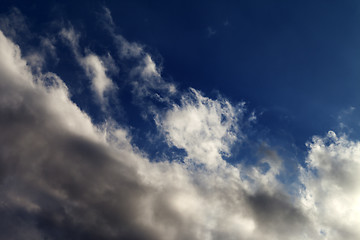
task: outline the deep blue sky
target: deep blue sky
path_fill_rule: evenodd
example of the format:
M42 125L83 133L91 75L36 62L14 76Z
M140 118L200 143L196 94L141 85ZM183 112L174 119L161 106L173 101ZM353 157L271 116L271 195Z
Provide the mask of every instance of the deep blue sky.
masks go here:
M113 50L110 44L111 40L97 22L103 5L110 9L118 32L131 41L135 41L146 45L157 63L162 65L164 78L178 83L180 88L194 87L213 97L219 93L234 102L246 101L249 111L254 111L258 114L257 134L275 141L293 143L303 149L304 143L316 134L324 134L331 129L339 131L339 115L348 126L344 131L354 137L359 136L358 131L360 113L357 109L360 98L358 93L360 74L360 3L356 1L135 1L11 1L2 0L0 4L1 14L7 14L14 5L25 15L31 31L41 34L52 34L59 30L53 27L54 21L69 21L83 34L81 40L94 51L99 53ZM57 72L71 88L79 88L81 74L79 69L69 72L73 64L70 60L47 66L51 70ZM93 114L96 120L96 111L90 106L85 106L85 94L73 98L82 108ZM58 46L60 50L58 54L71 55L71 52ZM133 124L137 128L143 124L134 120ZM350 107L356 107L352 113L346 113Z

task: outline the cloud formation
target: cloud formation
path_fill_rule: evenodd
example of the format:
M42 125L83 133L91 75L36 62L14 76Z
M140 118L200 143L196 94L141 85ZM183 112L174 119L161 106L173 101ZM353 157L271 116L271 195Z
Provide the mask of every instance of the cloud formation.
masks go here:
M68 29L62 29L60 33L64 40L68 42L74 53L76 58L79 63L84 69L86 74L91 81L91 88L101 105L106 106L107 102L106 98L106 94L115 88L113 81L107 76L108 67L104 64L106 63L100 59L100 57L95 54L90 52L83 56L80 52L79 46L79 42L80 34L76 33L74 29L71 27ZM107 56L111 58L110 54ZM110 69L112 66L110 64Z
M167 112L165 117L160 121L159 125L166 132L169 144L186 150L189 158L198 163L204 164L206 167L215 168L225 163L222 158L222 155L230 154L230 145L237 139L238 129L237 120L241 115L243 110L241 106L237 107L233 107L228 101L223 99L217 100L213 100L202 96L199 92L194 89L190 89L190 93L182 96L181 106L174 104L171 110Z
M302 181L305 187L302 197L303 203L310 215L321 230L326 239L357 239L360 235L360 230L354 226L360 225L360 186L359 188L360 179L359 175L360 171L360 143L357 141L350 141L344 136L339 138L334 132L330 131L325 138L314 137L312 143L309 143L309 154L307 159L307 163L309 167L308 171L303 170Z
M156 121L159 132L165 136L169 145L186 150L187 156L179 161L172 159L154 161L131 142L131 134L126 130L128 126L120 126L109 119L105 124L95 125L89 116L71 101L66 84L54 73L48 72L32 73L28 63L21 55L21 48L0 31L0 216L7 216L0 219L0 239L140 239L173 240L192 239L197 240L236 239L245 240L360 239L360 234L358 230L360 210L359 172L360 143L349 140L345 137L337 137L332 131L325 137L315 137L308 147L307 166L299 171L299 184L294 186L296 195L289 194L278 176L284 170L282 158L273 150L266 149L265 157L252 165L232 165L224 159L231 154L231 147L236 141L247 140L241 128L244 104L235 105L223 98L210 99L194 89L180 93L180 99L167 101L170 107L156 113ZM171 84L166 82L149 54L140 47L114 35L128 50L120 54L133 57L137 62L132 74L138 84L133 85L136 96L155 96L165 85L164 96L172 96ZM92 81L93 90L103 104L106 91L114 84L106 75L106 64L96 54L80 54L79 36L74 30L64 29L61 33L73 49L75 57Z
M145 98L151 97L150 98L162 101L168 101L168 97L176 93L177 91L175 84L165 81L161 75L161 69L154 61L152 57L145 49L144 45L134 42L130 42L120 34L116 33L114 22L109 9L104 6L103 21L103 25L108 31L112 37L118 51L118 55L120 59L127 59L136 60L136 64L132 69L130 73L134 96L138 98L142 103Z

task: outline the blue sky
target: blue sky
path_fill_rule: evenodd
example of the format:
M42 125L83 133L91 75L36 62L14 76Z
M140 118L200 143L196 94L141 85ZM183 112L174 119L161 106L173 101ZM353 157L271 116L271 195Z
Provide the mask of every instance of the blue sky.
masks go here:
M111 41L101 28L99 17L101 6L106 5L112 12L118 33L123 34L127 39L145 44L156 60L163 68L163 76L178 83L180 88L194 87L213 97L218 92L236 102L245 101L251 109L262 115L258 119L261 124L279 138L285 137L282 131L291 136L295 144L302 147L315 134L322 134L329 129L338 129L338 115L354 106L353 117L358 116L356 109L359 99L356 86L359 73L357 65L359 61L358 45L360 36L357 27L359 7L357 1L337 2L322 2L304 1L300 2L236 1L223 3L214 1L208 3L187 1L178 2L158 1L91 2L85 6L81 3L57 3L53 2L24 4L4 1L2 9L5 14L13 6L17 6L26 16L32 31L47 32L55 31L50 22L55 20L68 21L85 33L81 41L95 51L103 52L112 50ZM358 128L357 124L349 123L351 128ZM60 74L66 76L67 72L60 69ZM58 68L65 63L61 62L58 66L48 66ZM209 29L215 33L210 37Z
M46 1L5 1L0 2L0 95L2 143L0 165L4 170L0 179L1 192L0 199L6 207L0 210L10 218L9 222L0 221L0 236L22 240L22 235L11 228L19 221L23 234L28 233L35 239L107 239L346 239L359 239L360 233L355 227L358 223L360 194L358 173L360 169L359 119L360 39L360 4L356 1L138 1L78 1L68 2ZM344 224L339 221L348 216Z

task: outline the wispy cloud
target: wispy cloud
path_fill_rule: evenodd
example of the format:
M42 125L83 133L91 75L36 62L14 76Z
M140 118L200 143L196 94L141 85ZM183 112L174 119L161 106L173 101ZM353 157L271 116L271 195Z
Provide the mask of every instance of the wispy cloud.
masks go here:
M78 62L82 66L85 71L86 75L90 78L91 82L91 87L97 98L97 99L105 110L107 103L106 94L112 91L116 88L113 82L107 75L108 68L98 55L89 51L83 56L80 52L79 42L80 34L75 32L75 30L71 27L68 29L63 28L60 33L61 37L68 42L72 49ZM111 64L110 67L115 68ZM108 57L112 58L109 54Z
M213 28L209 26L210 27L207 27L206 31L207 29L207 33L208 37L211 37L217 33L217 31Z
M167 96L176 93L177 91L175 84L165 81L161 75L161 68L154 61L152 56L144 49L144 45L134 42L130 42L121 35L116 33L114 23L109 8L104 8L103 20L104 20L103 26L109 30L110 35L111 35L118 50L118 55L120 59L136 59L137 62L130 72L130 74L135 95L142 101L145 97L149 97L164 101L167 101ZM158 91L163 92L166 96L161 97Z

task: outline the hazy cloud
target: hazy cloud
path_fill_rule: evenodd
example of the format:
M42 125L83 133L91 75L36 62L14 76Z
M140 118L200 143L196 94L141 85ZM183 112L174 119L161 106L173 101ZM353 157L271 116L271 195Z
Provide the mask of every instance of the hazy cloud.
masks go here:
M26 25L26 20L22 13L21 13L19 9L15 8L11 8L9 12L6 14L0 15L0 28L5 35L6 35L12 39L19 39L19 34L31 35L27 23Z

